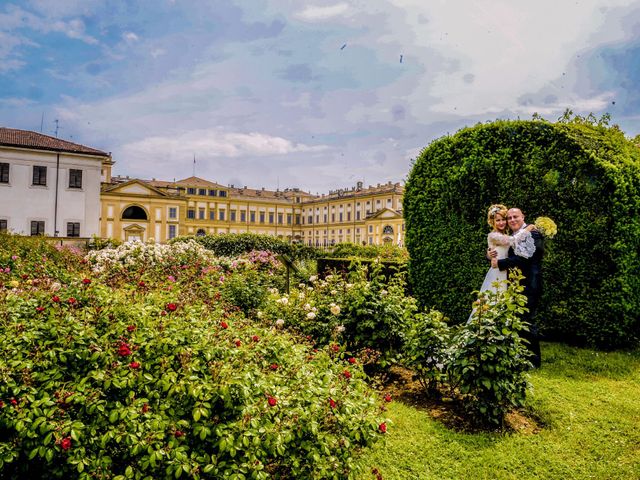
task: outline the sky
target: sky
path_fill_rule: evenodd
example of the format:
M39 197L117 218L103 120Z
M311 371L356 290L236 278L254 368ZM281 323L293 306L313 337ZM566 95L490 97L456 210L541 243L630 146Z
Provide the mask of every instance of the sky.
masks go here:
M479 122L510 118L530 119L534 112L553 122L568 108L579 114L608 114L630 137L640 133L640 0L354 0L20 0L0 0L0 126L37 131L113 153L114 174L169 180L184 178L195 175L226 185L275 188L298 187L316 194L353 186L360 180L366 185L406 180L413 159L433 140Z

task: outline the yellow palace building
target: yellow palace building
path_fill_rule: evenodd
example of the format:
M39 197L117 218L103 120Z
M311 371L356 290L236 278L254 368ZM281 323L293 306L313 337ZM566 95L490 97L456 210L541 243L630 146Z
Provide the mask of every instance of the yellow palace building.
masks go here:
M113 177L108 171L100 193L101 212L100 221L101 237L124 241L133 240L164 242L181 235L231 234L247 232L271 235L287 241L317 246L327 246L344 242L375 244L391 243L404 245L404 224L402 216L402 201L403 187L398 183L390 183L364 188L361 182L350 189L330 191L327 195L313 195L296 188L272 191L261 188L226 186L194 176L173 182Z

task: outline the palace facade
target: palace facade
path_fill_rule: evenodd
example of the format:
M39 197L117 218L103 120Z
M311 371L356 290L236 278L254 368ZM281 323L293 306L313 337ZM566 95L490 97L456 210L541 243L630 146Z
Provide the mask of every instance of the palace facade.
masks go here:
M313 195L296 188L275 191L245 187L226 186L194 176L176 181L145 180L116 177L103 184L101 194L101 237L124 241L133 240L164 242L181 235L233 234L246 232L271 235L287 241L316 246L328 246L344 242L371 244L392 243L402 245L404 241L404 224L402 214L403 187L398 183L389 183L365 188L361 183L351 189L331 191L326 195Z

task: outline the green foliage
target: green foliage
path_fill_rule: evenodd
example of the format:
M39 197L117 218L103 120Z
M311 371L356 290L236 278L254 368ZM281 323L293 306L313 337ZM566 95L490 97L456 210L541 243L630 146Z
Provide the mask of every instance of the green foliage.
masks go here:
M180 237L173 240L171 243L187 241L192 238L209 250L218 256L235 257L255 250L262 251L268 251L279 254L286 254L294 260L313 258L318 257L319 251L313 247L307 246L300 244L293 244L269 235L246 233L241 233L237 234L221 234L190 237Z
M454 337L446 366L450 385L457 388L462 395L462 400L468 412L481 421L501 425L506 413L514 407L523 407L528 386L526 371L531 367L531 363L527 360L528 350L519 333L529 327L520 318L525 309L526 298L521 293L524 288L517 283L523 276L513 273L505 291L490 291L480 292L471 318Z
M342 258L377 259L392 260L402 262L408 261L408 253L406 248L400 247L393 244L373 245L359 245L351 243L340 243L322 256L332 258Z
M403 202L407 230L406 243L411 257L409 267L412 291L423 305L436 308L459 323L468 317L472 298L467 294L481 284L487 265L484 255L488 230L485 219L488 206L497 202L520 207L529 221L541 215L551 217L558 225L558 235L546 244L544 264L544 289L537 320L547 337L609 348L637 343L640 330L640 170L640 151L616 126L608 127L608 120L586 117L555 123L543 121L498 121L466 128L454 135L439 139L423 150L410 172Z
M364 267L357 268L346 277L334 274L321 279L315 276L311 277L309 284L301 284L291 289L291 294L282 296L274 290L263 312L263 318L270 323L282 320L285 327L292 328L312 338L319 345L326 345L332 342L340 342L348 351L358 352L376 362L378 366L385 367L398 359L402 352L407 333L413 322L417 309L416 300L405 295L406 284L403 275L398 275L388 280L381 274L379 261L368 274Z
M365 382L361 367L337 360L327 351L313 352L310 345L289 334L249 322L226 295L223 276L239 276L251 271L268 275L270 261L267 257L238 260L238 265L214 264L182 265L179 257L167 264L148 262L156 248L141 249L119 273L125 281L103 271L90 272L88 263L66 261L68 253L51 250L45 243L10 239L10 243L0 243L0 259L14 261L12 271L0 274L0 476L4 478L257 478L353 478L361 451L380 437L380 406ZM169 280L166 269L177 265L183 273ZM44 251L48 256L43 269L38 269ZM116 249L101 253L119 259ZM142 276L132 283L134 272ZM147 261L147 271L139 269Z
M403 363L414 371L426 393L430 395L437 394L439 386L446 382L446 368L449 363L449 350L452 339L452 332L444 317L441 313L434 310L426 314L418 314L411 328L408 333L404 353Z

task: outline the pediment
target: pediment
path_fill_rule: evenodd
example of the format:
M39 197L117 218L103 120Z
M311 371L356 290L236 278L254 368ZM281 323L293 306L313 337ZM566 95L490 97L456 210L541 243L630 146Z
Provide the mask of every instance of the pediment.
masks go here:
M140 232L144 232L145 228L144 227L137 224L132 224L123 228L124 231L131 233Z
M139 180L133 180L110 187L104 192L126 195L128 194L137 195L166 196L166 193Z
M402 215L398 212L394 210L388 208L384 208L367 218L367 220L385 220L402 218Z

